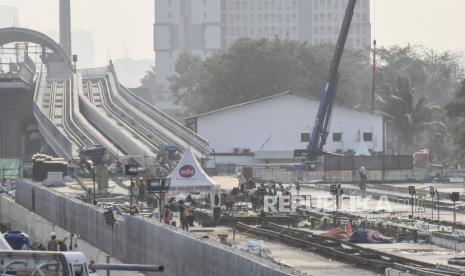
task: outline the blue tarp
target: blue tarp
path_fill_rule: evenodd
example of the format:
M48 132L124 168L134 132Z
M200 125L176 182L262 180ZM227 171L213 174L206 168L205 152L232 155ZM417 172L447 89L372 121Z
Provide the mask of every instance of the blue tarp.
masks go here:
M357 231L353 232L353 233L350 238L349 241L353 243L392 243L392 240L381 235L378 231L374 230L366 229L358 229Z

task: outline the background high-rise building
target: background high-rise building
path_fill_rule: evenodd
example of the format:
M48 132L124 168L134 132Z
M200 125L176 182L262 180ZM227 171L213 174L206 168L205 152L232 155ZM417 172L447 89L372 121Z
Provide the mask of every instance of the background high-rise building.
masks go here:
M167 87L168 83L166 78L174 72L174 65L180 54L184 52L194 54L204 58L209 56L217 50L221 48L221 2L218 0L155 0L154 46L156 55L157 84Z
M314 45L323 44L334 44L338 37L348 0L201 0L155 0L155 54L157 77L157 84L166 88L168 84L167 77L174 73L174 65L181 52L187 52L204 58L209 56L216 50L229 47L240 38L277 38L304 41ZM347 42L347 48L368 49L371 45L370 0L358 0L355 9L351 27Z
M261 0L249 1L234 1L222 0L222 46L226 48L232 45L238 38L272 38L277 37L283 39L299 39L298 28L304 29L307 22L299 20L299 10L302 12L307 11L307 16L310 16L308 6L306 10L302 5L307 6L309 1L285 0L269 0L265 1ZM300 27L299 24L305 24ZM305 13L300 16L305 16Z
M0 28L15 27L19 26L19 10L17 7L5 6L0 5Z
M312 29L308 31L312 33L311 40L311 44L324 44L326 43L335 44L337 40L344 16L347 4L347 0L311 0L312 4L311 11ZM350 29L349 35L346 42L346 46L350 48L361 49L370 48L371 44L370 4L369 0L359 0L356 5Z

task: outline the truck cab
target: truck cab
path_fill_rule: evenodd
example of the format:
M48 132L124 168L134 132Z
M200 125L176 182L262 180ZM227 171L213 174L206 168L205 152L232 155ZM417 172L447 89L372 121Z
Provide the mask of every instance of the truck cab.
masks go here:
M85 255L80 252L57 252L35 251L26 251L2 250L0 253L0 275L22 275L59 276L87 276L98 275L94 273L89 273L87 261Z

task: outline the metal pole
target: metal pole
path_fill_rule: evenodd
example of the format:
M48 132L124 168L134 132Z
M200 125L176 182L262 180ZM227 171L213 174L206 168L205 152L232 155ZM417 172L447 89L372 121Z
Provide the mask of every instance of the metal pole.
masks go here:
M128 264L102 264L98 263L94 265L94 268L98 270L109 270L126 271L130 271L149 272L163 272L164 270L164 266L162 265L150 265Z
M214 167L216 171L216 153L214 148L212 148L213 157L214 161L213 159L214 163Z
M411 198L411 217L413 220L414 206L414 196L412 193Z
M133 215L132 211L133 199L133 178L131 175L130 180L130 209L129 211L130 215Z
M96 190L95 175L95 166L92 170L93 186L93 205L97 205L96 196Z
M434 207L433 196L432 194L431 205L431 209L432 213L431 222L433 222L434 218L433 219L434 215Z
M147 155L145 151L144 153L144 168L145 174L144 172L145 178L146 180L147 178L147 162L146 158L147 160Z
M162 222L162 216L164 216L164 213L162 213L161 208L161 191L160 191L158 203L159 207L158 205L159 213L159 221Z
M376 40L373 40L373 60L372 79L372 90L371 109L372 113L374 113L375 107L374 108L375 102L375 98L376 80Z
M109 257L107 254L106 259L107 264L110 264L110 255ZM110 269L107 269L106 271L106 275L109 276L110 276Z

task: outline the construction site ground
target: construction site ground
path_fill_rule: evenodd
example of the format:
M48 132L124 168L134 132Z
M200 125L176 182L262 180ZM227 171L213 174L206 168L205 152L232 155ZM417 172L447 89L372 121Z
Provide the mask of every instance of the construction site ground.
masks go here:
M265 240L265 245L271 252L270 257L276 262L296 269L311 275L333 275L337 273L344 275L379 275L374 272L310 252L286 245L277 241ZM342 211L368 219L388 220L394 218L406 221L411 213L411 206L402 202L393 202L382 198L378 199L373 197L363 198L358 194L356 185L342 184L345 190ZM361 244L361 246L435 264L447 264L447 260L452 257L465 257L465 252L457 251L422 242L417 243L409 242L387 244ZM327 188L328 184L313 184L304 186L299 192L291 187L292 196L300 195L311 196L311 211L330 211L335 210L335 198L331 196ZM218 235L227 235L226 241L233 246L237 246L246 241L261 239L247 233L236 232L230 227L202 227L197 224L188 231L200 237L221 241ZM80 185L71 182L66 187L52 188L72 197L85 193ZM434 184L441 192L463 191L463 183L453 183L441 184ZM108 193L127 197L129 191L124 187L110 180ZM370 184L367 191L387 196L395 194L400 196L409 197L406 193L384 190ZM431 218L431 209L423 207L419 208L415 207L414 217L420 217ZM441 220L453 221L453 212L449 210L440 210ZM409 184L390 184L396 187L406 187L413 185L419 188L429 187L430 184L419 183ZM224 178L224 188L234 187L238 183L230 178ZM456 217L457 221L465 222L465 214L457 213ZM175 213L173 219L176 223L176 227L180 228L179 214ZM93 188L92 180L85 180L84 185L88 188ZM437 212L434 208L433 217L437 218ZM432 225L430 230L434 231L436 226ZM315 233L321 233L321 231L309 230ZM128 187L129 181L124 182ZM441 199L442 202L449 199Z

